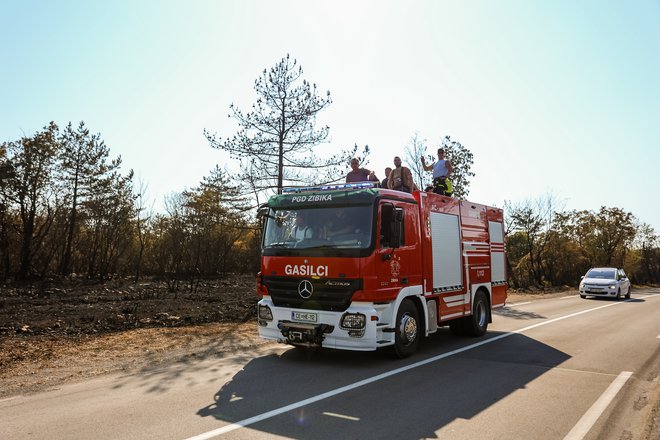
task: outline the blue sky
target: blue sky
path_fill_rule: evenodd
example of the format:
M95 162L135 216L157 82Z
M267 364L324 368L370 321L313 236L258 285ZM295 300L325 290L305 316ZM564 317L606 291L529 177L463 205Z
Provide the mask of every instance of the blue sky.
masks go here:
M210 148L203 135L204 128L223 136L234 134L237 125L227 117L231 102L246 110L254 101L253 80L288 53L302 65L306 79L331 92L333 104L319 116L318 123L330 125L330 143L319 147L320 155L356 144L369 144L373 152L368 165L381 176L395 155L400 155L415 132L427 139L431 152L446 134L473 151L475 162L469 200L502 206L505 200L520 201L552 194L570 209L598 210L600 206L620 207L660 231L660 175L656 170L660 161L660 1L403 1L115 1L109 2L0 0L0 143L32 133L52 120L62 126L83 120L92 131L100 133L113 154L122 156L125 170L132 168L148 186L148 195L160 209L164 195L194 186L217 164L232 166L225 154Z

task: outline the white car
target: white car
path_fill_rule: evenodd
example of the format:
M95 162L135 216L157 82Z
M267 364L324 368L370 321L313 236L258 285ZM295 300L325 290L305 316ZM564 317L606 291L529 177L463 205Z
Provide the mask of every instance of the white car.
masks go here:
M620 299L622 295L626 298L630 298L631 288L631 283L624 271L620 268L606 267L591 268L582 279L579 285L579 293L581 298L586 298L586 296L609 297Z

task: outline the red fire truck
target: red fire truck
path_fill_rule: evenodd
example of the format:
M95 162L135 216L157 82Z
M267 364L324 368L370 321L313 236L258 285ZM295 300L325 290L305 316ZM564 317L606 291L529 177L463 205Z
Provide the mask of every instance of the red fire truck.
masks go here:
M374 187L366 183L317 187L291 188L280 195L273 196L259 212L264 222L261 268L257 281L259 333L261 337L303 347L321 347L366 351L388 346L397 357L410 356L416 349L421 337L430 335L446 324L455 334L481 336L486 332L493 308L504 306L507 294L503 216L501 209L425 192L407 193Z

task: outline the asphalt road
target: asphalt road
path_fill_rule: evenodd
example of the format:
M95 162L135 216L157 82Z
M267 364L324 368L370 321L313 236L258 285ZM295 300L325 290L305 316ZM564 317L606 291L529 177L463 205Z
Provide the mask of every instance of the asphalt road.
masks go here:
M417 354L405 360L394 360L381 352L363 353L323 350L312 353L278 344L222 359L209 359L176 364L166 369L127 376L109 376L30 396L21 396L0 401L0 439L200 439L217 438L246 439L282 437L308 439L409 439L432 438L471 439L630 439L643 437L649 418L650 409L660 396L660 289L638 289L628 301L592 299L583 300L576 296L513 304L497 313L485 338L456 338L445 328L423 341Z

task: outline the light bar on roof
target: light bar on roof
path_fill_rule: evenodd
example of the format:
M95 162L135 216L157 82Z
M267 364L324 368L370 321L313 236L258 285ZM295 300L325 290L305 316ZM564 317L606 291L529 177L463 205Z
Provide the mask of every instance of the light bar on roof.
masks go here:
M374 188L378 186L378 182L372 181L374 182L369 181L367 182L360 182L350 183L331 185L313 186L307 187L289 187L282 190L283 194L293 193L297 193L315 191L320 191L341 190L343 189L348 190L363 189Z

